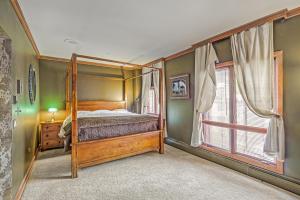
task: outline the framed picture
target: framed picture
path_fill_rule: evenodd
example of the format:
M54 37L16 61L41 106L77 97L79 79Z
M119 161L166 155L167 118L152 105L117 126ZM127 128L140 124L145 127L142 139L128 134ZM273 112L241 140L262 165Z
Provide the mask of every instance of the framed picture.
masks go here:
M177 75L170 78L171 86L170 90L171 94L170 95L171 99L189 99L190 97L190 91L189 74L185 74L181 75Z

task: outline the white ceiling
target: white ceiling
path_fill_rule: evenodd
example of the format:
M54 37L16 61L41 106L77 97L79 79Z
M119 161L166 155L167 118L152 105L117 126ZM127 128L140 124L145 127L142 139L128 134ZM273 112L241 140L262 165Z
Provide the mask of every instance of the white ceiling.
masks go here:
M72 52L143 64L155 59L166 56L189 47L192 44L230 29L285 8L291 9L300 6L300 0L178 0L29 0L18 0L31 30L36 43L42 55L70 58ZM67 39L76 41L79 44L72 44L63 41Z

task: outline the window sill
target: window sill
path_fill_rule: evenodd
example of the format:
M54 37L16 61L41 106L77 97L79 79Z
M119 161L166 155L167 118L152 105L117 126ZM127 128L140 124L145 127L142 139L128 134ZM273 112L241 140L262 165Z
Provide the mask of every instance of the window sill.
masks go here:
M240 154L233 154L221 149L204 144L199 147L206 150L220 155L226 157L230 158L246 163L263 169L274 172L279 174L283 174L283 165L284 161L278 161L274 164L270 163L266 163L261 161L257 159L252 158L247 156L244 156Z

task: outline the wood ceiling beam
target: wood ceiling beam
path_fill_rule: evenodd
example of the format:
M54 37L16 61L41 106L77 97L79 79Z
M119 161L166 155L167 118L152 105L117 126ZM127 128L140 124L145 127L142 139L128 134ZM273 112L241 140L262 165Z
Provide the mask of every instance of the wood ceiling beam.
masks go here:
M11 3L13 8L14 9L17 16L27 36L37 56L41 55L40 54L40 53L35 42L31 32L27 23L24 16L22 11L18 2L18 0L10 0Z

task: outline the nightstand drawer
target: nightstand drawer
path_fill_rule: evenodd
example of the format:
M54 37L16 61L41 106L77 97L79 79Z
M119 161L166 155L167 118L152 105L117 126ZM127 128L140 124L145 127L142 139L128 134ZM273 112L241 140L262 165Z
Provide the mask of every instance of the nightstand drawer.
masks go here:
M51 131L59 131L61 126L62 125L54 124L47 124L42 126L42 131L48 131L46 132Z
M52 131L47 131L42 134L44 135L42 135L44 139L59 139L58 132L59 134L59 129L58 131L56 130L50 130Z
M59 139L48 139L44 140L42 145L44 148L45 149L57 147L59 147L63 146L63 140Z

